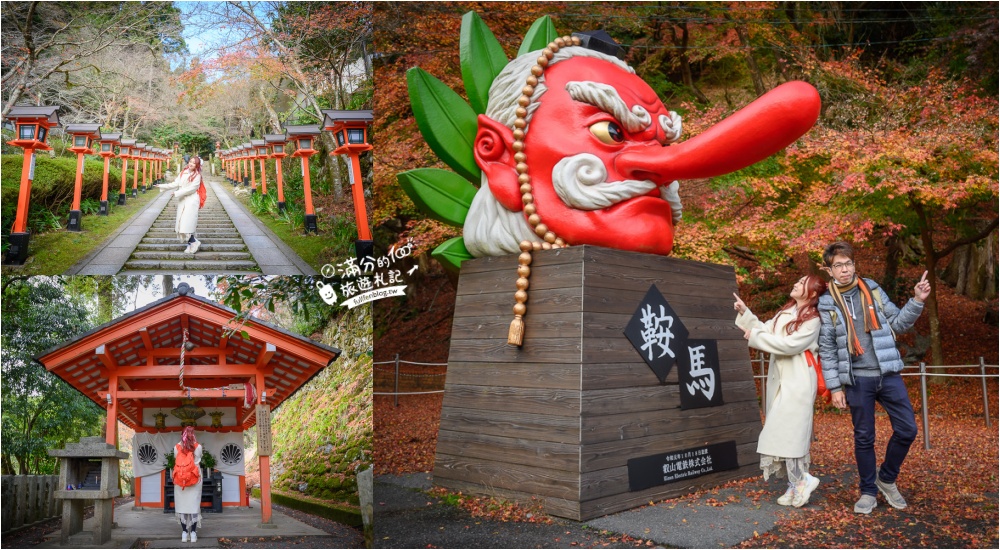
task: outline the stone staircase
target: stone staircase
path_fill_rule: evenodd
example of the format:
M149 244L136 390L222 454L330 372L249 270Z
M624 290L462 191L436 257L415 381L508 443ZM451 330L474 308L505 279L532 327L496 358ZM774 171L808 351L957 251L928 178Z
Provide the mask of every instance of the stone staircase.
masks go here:
M199 215L196 236L202 243L196 254L185 254L186 243L181 243L175 231L176 201L173 197L154 222L125 264L120 274L125 275L174 273L179 272L213 274L260 274L260 269L211 187L207 185L207 200Z

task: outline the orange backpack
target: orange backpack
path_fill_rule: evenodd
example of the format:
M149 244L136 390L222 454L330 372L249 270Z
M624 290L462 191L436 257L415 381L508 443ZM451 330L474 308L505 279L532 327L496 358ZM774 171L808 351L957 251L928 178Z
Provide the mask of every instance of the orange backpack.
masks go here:
M807 364L815 369L817 376L817 395L824 398L825 403L830 403L832 398L831 392L827 389L823 375L821 363L818 357L815 356L810 350L806 350L805 353Z
M201 475L199 466L195 464L193 452L185 450L179 443L175 448L175 466L172 473L172 478L175 485L182 487L187 487L192 486L198 483Z

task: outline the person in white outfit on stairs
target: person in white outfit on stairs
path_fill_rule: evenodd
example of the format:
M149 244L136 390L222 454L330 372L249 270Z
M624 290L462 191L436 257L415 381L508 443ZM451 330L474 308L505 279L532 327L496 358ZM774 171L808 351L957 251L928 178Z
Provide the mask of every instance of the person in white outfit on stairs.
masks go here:
M761 322L737 295L734 309L739 313L735 323L743 330L749 346L771 354L766 387L766 417L763 429L759 437L757 451L761 456L761 467L765 481L771 475L781 476L787 473L788 489L777 501L779 505L800 507L807 503L811 494L819 484L819 479L809 474L810 458L809 451L812 435L814 407L818 383L816 371L807 361L805 352L817 353L820 322L817 307L819 296L826 291L827 284L819 275L807 275L796 282L790 294L790 299L774 318L765 323Z
M184 253L192 254L196 253L201 244L195 235L200 210L205 204L207 193L202 177L201 168L201 159L194 155L173 183L157 185L161 191L165 189L175 189L172 195L178 199L175 225L175 229L181 241L188 243Z

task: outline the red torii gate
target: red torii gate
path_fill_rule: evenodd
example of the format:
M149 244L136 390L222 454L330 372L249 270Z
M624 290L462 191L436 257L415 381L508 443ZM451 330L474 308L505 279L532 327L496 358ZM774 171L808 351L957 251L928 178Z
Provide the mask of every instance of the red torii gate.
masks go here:
M236 315L235 311L193 294L187 283L181 283L174 294L143 307L36 356L35 360L67 382L107 411L106 441L114 446L117 442L117 420L139 432L161 432L180 431L180 427L155 427L154 409L180 406L185 398L199 399L199 406L236 409L236 423L220 427L198 426L199 431L243 431L258 423L258 454L261 477L261 522L271 523L270 464L270 430L261 434L270 424L270 412L339 356L341 350L315 342L253 318L243 326L233 327L230 322ZM247 407L244 398L247 384L257 391L254 403Z

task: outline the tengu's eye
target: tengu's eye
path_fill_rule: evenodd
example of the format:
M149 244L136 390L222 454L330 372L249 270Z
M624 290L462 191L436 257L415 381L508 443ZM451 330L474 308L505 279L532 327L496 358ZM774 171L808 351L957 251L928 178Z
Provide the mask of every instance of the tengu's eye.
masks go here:
M626 139L621 128L616 122L610 121L601 121L590 126L590 132L603 143L610 145L621 143Z

